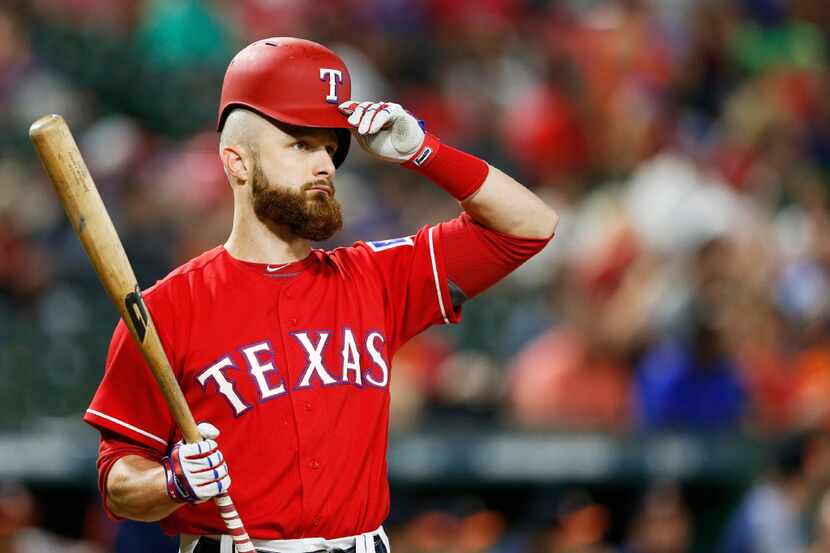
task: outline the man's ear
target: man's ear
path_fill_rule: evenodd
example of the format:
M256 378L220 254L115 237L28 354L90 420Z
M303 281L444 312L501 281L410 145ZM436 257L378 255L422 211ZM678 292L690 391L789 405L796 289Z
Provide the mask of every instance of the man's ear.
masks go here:
M247 183L250 178L252 169L251 157L249 153L245 148L238 146L225 146L221 152L221 158L226 172L233 180L237 184L242 184Z

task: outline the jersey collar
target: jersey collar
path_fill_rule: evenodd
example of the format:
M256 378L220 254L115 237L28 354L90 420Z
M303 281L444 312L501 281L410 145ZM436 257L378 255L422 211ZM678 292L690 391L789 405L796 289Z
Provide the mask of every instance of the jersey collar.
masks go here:
M318 250L313 249L304 259L287 263L260 263L241 260L234 257L222 246L220 246L225 256L235 265L247 271L255 273L265 277L276 278L284 278L296 275L306 270L315 262L317 257L314 253Z

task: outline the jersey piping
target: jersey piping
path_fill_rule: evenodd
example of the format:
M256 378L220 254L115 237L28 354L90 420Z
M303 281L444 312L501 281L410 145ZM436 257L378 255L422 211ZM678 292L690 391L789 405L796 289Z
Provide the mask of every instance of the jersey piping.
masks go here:
M113 417L92 409L88 407L87 412L91 414L120 425L139 434L159 442L166 447L168 445L167 441L155 435L119 419Z
M434 227L430 227L428 231L430 257L436 291L439 305L443 319L445 324L451 324L447 316L443 300L436 263L433 240L433 231Z

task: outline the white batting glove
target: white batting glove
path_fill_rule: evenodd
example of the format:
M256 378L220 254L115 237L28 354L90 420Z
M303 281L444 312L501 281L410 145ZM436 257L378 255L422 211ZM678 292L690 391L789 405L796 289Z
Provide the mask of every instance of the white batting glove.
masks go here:
M348 123L353 127L351 130L357 141L366 152L382 160L400 163L410 160L418 151L424 141L425 134L415 117L404 110L399 104L386 102L365 102L347 101L339 106L340 111L348 116Z
M227 465L215 439L220 435L219 429L208 423L200 423L197 427L203 439L197 443L186 444L180 441L175 444L167 457L162 460L166 478L168 495L172 500L182 503L201 503L229 489L231 482Z

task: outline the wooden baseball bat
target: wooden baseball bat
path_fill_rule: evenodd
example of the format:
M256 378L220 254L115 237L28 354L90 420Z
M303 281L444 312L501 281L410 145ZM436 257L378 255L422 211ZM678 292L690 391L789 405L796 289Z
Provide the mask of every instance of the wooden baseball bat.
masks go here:
M79 237L102 283L136 341L156 380L185 441L191 443L202 440L193 417L171 368L148 309L145 304L133 270L122 244L69 128L61 115L43 116L31 125L29 134L72 225ZM230 497L226 492L214 498L238 552L255 552L254 548Z

